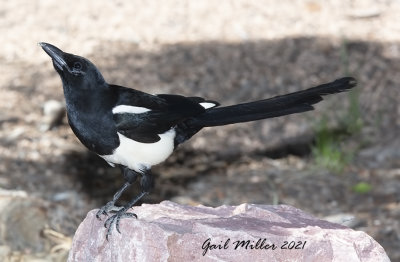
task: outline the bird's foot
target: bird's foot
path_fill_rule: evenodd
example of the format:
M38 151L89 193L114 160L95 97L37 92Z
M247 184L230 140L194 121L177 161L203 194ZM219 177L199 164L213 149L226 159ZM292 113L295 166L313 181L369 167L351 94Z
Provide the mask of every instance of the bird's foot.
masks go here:
M96 218L100 220L101 220L101 215L109 216L107 215L111 212L117 212L122 209L124 208L122 207L115 206L115 201L109 201L107 204L100 208L96 214Z
M106 226L107 230L106 238L108 242L108 238L112 233L112 228L114 224L116 228L116 230L119 232L117 233L121 233L119 227L119 223L122 218L130 218L134 217L137 218L137 215L134 213L127 212L126 213L127 209L126 207L122 207L122 208L118 210L115 214L110 217L105 221L104 226L105 228Z

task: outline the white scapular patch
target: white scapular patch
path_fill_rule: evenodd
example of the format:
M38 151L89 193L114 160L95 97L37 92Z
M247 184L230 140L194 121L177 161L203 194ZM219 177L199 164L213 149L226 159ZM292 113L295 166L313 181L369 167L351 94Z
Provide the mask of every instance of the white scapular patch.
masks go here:
M216 106L216 104L209 102L200 102L202 103L199 103L204 109L208 109Z
M114 114L123 113L128 113L137 114L144 113L152 110L149 109L144 107L140 107L125 105L118 105L112 109L112 113Z
M160 135L160 141L153 143L141 143L134 140L130 139L119 133L118 133L120 144L114 151L112 155L102 155L101 157L106 160L110 164L120 164L126 166L131 169L140 172L144 169L148 169L152 166L160 163L164 161L173 152L174 146L174 140L176 133L174 129L170 129L170 130Z

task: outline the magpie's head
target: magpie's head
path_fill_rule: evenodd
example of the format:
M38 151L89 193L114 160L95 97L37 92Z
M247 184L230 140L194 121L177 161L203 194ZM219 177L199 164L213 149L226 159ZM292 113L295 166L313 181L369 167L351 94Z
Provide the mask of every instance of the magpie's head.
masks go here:
M92 62L85 58L79 56L64 52L58 48L53 45L47 43L41 42L39 44L47 54L51 57L53 62L53 66L60 76L64 85L64 86L72 88L93 89L99 88L105 86L106 83L100 72Z

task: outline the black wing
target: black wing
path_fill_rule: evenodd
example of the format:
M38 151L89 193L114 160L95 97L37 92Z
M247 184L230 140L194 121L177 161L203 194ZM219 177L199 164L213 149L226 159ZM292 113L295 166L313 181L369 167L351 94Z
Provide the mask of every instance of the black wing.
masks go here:
M160 140L159 134L162 134L169 130L173 127L190 117L196 116L205 112L205 109L198 103L203 102L209 102L202 98L196 97L186 97L178 95L170 95L164 94L156 95L152 95L135 90L118 86L111 86L118 92L118 100L115 106L122 105L141 107L151 110L143 113L116 113L113 116L118 132L129 138L142 143L154 143Z

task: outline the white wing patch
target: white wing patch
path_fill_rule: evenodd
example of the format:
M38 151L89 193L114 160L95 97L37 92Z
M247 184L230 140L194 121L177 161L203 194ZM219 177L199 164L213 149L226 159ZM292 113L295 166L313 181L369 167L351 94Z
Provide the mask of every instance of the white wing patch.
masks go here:
M216 105L215 103L207 102L200 102L202 103L198 103L205 109L208 109L216 106Z
M112 109L112 113L114 114L123 113L128 113L137 114L144 113L152 110L149 109L144 107L131 106L127 105L118 105Z

